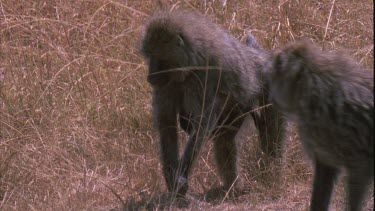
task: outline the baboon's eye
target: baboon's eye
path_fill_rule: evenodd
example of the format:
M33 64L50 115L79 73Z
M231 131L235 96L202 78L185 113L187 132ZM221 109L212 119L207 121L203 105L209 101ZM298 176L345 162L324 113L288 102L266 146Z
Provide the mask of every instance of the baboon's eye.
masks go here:
M273 65L276 70L276 72L280 72L279 71L282 67L282 59L280 54L278 54L275 59L274 62L274 64Z
M292 52L292 54L296 59L301 58L305 58L303 57L307 54L307 50L305 46L299 46L298 48L294 48Z

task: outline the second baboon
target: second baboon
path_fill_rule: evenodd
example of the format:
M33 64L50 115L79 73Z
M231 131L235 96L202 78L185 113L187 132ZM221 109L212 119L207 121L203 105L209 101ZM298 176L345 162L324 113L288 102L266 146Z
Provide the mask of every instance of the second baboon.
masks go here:
M196 13L179 10L170 12L161 10L152 14L146 26L142 41L141 52L147 61L149 70L147 79L153 89L153 113L155 124L159 132L161 149L161 158L165 180L169 191L184 195L188 188L188 176L192 165L205 139L213 139L215 156L218 167L219 174L223 180L223 185L219 188L211 189L217 192L225 192L229 190L239 190L239 183L237 165L237 146L234 139L245 117L250 111L258 106L266 105L267 94L265 84L260 77L263 66L269 55L262 48L253 46L258 45L253 37L248 38L252 46L247 46L201 15ZM283 130L282 121L277 112L269 106L251 113L259 133L260 145L263 152L271 158L278 157ZM178 141L177 130L178 125L190 135L181 159L178 152Z
M351 59L338 53L328 53L321 50L306 41L301 41L289 45L276 53L270 65L269 81L270 85L270 97L274 106L296 122L301 142L305 151L314 163L314 176L312 196L310 210L315 211L327 211L335 179L341 167L348 172L348 191L347 195L348 201L348 210L355 211L360 210L362 200L366 192L366 188L373 179L374 171L374 120L373 71L363 69Z

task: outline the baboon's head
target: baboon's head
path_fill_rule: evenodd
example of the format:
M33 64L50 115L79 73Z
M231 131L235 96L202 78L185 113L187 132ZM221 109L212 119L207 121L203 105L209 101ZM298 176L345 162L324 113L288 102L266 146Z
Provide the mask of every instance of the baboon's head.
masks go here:
M173 21L168 12L160 12L152 17L146 26L142 41L141 52L147 61L149 70L147 79L150 84L154 86L162 86L172 81L182 81L185 79L188 70L182 67L192 66L193 62L189 60L190 48L189 41L184 32L183 27Z
M309 56L309 46L307 42L301 42L296 44L292 44L274 53L272 58L267 68L269 68L268 72L268 76L267 80L269 85L270 97L271 102L279 109L287 113L292 114L297 111L297 105L298 107L301 95L304 91L305 87L308 82L305 74L308 69L308 64L306 64L306 60Z

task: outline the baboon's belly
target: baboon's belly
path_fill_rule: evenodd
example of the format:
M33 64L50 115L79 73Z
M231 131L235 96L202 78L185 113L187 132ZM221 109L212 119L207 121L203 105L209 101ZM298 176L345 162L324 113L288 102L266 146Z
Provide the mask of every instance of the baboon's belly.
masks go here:
M243 109L240 108L233 98L228 95L218 93L212 94L208 93L204 97L201 90L190 89L185 91L182 105L180 111L180 125L182 129L189 133L193 130L199 127L205 126L205 131L209 133L217 132L217 129L229 128L236 127L232 129L238 130L241 123L245 115Z
M371 152L368 151L359 144L357 140L351 139L328 128L300 128L300 137L303 146L305 150L312 159L317 159L333 166L342 166L351 165L351 163L356 163L359 161L363 161L371 159Z

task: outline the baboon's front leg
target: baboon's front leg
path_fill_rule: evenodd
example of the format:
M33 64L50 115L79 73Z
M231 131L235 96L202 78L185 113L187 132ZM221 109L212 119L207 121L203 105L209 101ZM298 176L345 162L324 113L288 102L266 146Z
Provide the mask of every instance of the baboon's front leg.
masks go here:
M178 149L177 130L175 126L169 125L168 126L160 128L159 132L160 134L161 159L163 171L164 176L167 184L168 190L170 192L174 192L176 189L176 183L175 185L177 171L178 167Z
M280 112L279 112L271 105L267 105L267 100L268 96L265 94L260 101L260 107L265 106L257 111L251 113L256 127L258 131L261 151L266 154L268 158L272 158L272 159L281 157L281 150L282 142L284 138L285 128L285 120L282 116Z
M188 189L188 175L190 171L192 165L200 151L203 142L204 141L199 138L197 138L195 133L194 133L190 135L190 136L183 155L182 156L179 163L178 171L176 179L176 189L178 194L181 195L185 195Z
M368 185L370 184L372 179L373 179L374 174L373 169L373 162L367 162L363 161L363 163L358 163L348 168L348 192L347 197L349 201L348 207L347 210L350 211L356 211L360 210L363 199L366 194Z
M175 184L178 165L178 156L179 158L178 149L177 120L177 106L175 101L171 100L176 93L171 92L167 92L164 90L155 89L153 97L153 114L155 123L159 132L160 144L161 160L164 177L168 188L169 192L175 192L176 182Z
M328 210L329 202L331 197L334 184L338 171L335 167L332 167L327 165L323 163L318 160L315 160L315 166L312 197L311 200L310 211L324 211Z
M190 172L192 166L196 159L196 158L200 151L205 139L211 134L211 130L207 126L211 125L204 119L200 121L193 121L191 132L189 139L179 163L179 171L177 179L178 189L178 193L182 195L186 194L188 187L188 176ZM194 124L198 122L200 124ZM210 120L213 122L213 119Z

